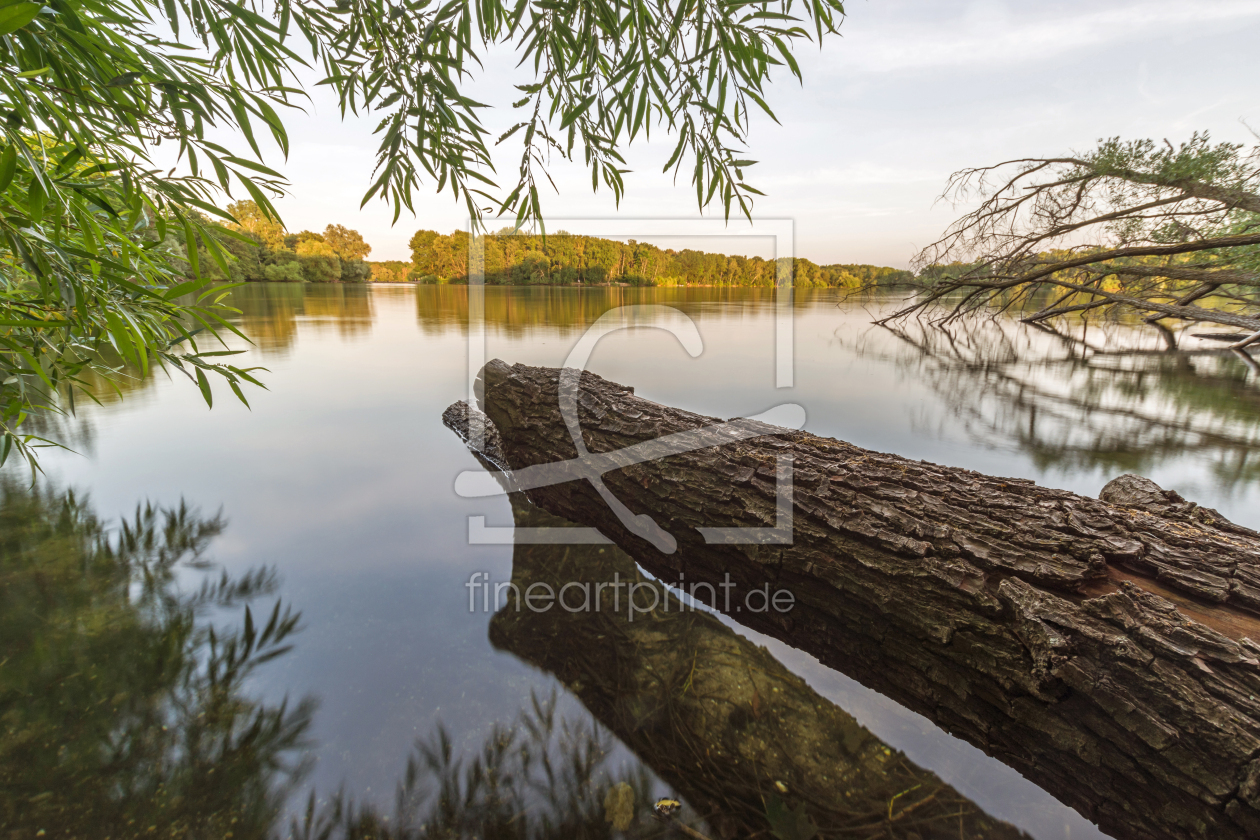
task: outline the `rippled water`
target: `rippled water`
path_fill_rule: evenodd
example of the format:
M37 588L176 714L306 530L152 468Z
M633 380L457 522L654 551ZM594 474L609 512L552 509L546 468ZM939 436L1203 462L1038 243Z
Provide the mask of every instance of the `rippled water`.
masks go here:
M506 498L462 499L453 491L454 476L478 463L440 420L444 407L467 396L468 298L462 287L258 285L231 294L269 390L250 392L251 411L222 393L208 412L195 387L159 376L131 382L124 400L105 398L56 431L81 453L49 455L42 501L11 474L3 511L0 679L7 724L0 760L6 806L70 826L75 811L119 799L118 778L134 784L133 825L162 820L217 789L258 832L270 826L278 797L298 809L312 789L321 803L340 788L358 802L390 810L411 757L421 786L460 775L440 760L445 736L452 762L516 734L498 769L537 783L493 801L559 825L549 836L607 836L605 794L625 782L638 803L688 784L619 717L598 712L610 695L566 676L566 662L579 662L616 687L620 665L597 656L600 635L590 623L549 628L505 621L471 605L466 584L474 571L505 582L535 560L506 545L468 545L469 516L510 527L514 515ZM1260 385L1254 365L1187 340L1187 353L1161 353L1158 341L1120 328L1086 330L1084 343L998 321L951 332L871 327L881 302L802 292L794 305L794 386L775 388L775 306L769 290L486 289L486 357L553 367L562 363L585 328L608 309L628 303L676 306L696 321L705 349L694 359L661 329L624 330L601 340L588 367L652 400L722 417L748 416L789 401L806 407L808 430L866 447L1094 494L1114 475L1136 471L1247 526L1260 527ZM790 687L793 672L835 707L835 720L861 742L907 762L897 774L935 773L961 803L1047 839L1094 837L1093 827L1019 776L890 701L775 641L714 621L686 631L741 655L739 636L767 646L773 658L757 666ZM254 713L296 729L259 740L239 766L210 751L198 760L225 767L217 779L190 759L209 742L236 744L250 717L224 717L220 685L205 681L206 662L224 663L193 630L211 625L240 634L246 601L259 631L277 598L300 616L285 653L241 674L231 697L252 698ZM133 517L138 503L178 506L181 499L201 513L184 519L184 543L158 519L151 545L104 557L83 546L97 538L89 518ZM156 583L150 571L197 540L218 567L257 589L193 603L203 572L171 566ZM276 755L311 763L291 788L257 796L258 780L282 778ZM539 764L519 765L522 755L570 756L568 782L538 783ZM664 661L700 642L681 638L649 661ZM718 831L722 816L683 811L703 829ZM91 498L68 520L66 487ZM153 792L181 785L191 792L173 806ZM107 772L99 768L101 743L122 749ZM432 752L438 769L425 770L417 738ZM132 674L135 657L168 664ZM162 648L180 626L180 656ZM635 836L649 836L660 824L638 821ZM163 781L151 764L181 768ZM876 802L885 790L854 791ZM271 568L274 580L246 577Z

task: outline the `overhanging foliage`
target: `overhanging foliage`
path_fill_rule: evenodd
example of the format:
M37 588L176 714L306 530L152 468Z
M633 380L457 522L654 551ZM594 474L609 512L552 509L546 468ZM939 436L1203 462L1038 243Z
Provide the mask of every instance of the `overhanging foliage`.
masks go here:
M548 155L585 161L596 187L603 183L620 199L625 171L619 148L656 127L678 137L666 169L690 166L698 201L748 213L755 189L745 183L744 145L752 107L771 113L763 95L774 65L800 77L793 45L834 33L844 10L839 0L786 0L758 3L699 0L520 0L516 2L317 0L0 0L0 463L16 450L36 468L39 439L20 428L31 412L70 409L85 372L117 381L125 365L161 365L186 372L211 403L211 374L221 376L240 399L254 372L221 359L236 352L213 340L234 330L220 304L222 288L208 285L202 253L227 277L229 256L214 220L234 221L218 207L224 197L253 200L268 217L285 182L264 163L258 137L268 135L286 155L290 143L281 114L306 99L296 74L308 67L336 92L344 114L372 111L380 117L377 177L364 196L388 201L397 213L412 206L423 181L453 193L477 220L489 211L513 215L517 225L542 217L538 186ZM518 137L524 146L515 184L499 188L492 178L491 141L478 115L485 107L463 93L482 55L490 49L511 49L522 57L521 120L497 141ZM210 138L214 129L238 133L250 152L239 152ZM158 147L175 147L180 165L170 170Z

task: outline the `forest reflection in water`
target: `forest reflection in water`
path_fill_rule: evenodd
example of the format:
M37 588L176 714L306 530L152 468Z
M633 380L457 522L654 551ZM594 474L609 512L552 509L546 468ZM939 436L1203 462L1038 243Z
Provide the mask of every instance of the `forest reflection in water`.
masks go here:
M723 287L677 287L655 288L619 287L492 287L484 287L481 315L487 328L508 337L519 338L541 327L567 336L589 326L605 313L620 306L654 304L679 308L694 317L700 314L728 319L744 317L767 309L775 303L774 289ZM428 332L442 332L452 329L467 331L469 315L468 287L463 286L417 287L417 317L421 328ZM794 300L798 306L835 299L832 292L808 290L796 292Z
M248 283L233 290L227 303L239 311L238 323L264 353L288 350L296 340L300 324L318 330L331 329L346 338L362 337L371 330L374 316L373 295L380 292L360 284Z
M643 810L654 794L683 793L696 828L717 840L719 826L702 821L728 809L747 825L763 819L747 789L719 808L698 781L689 789L667 772L669 752L653 757L615 707L605 716L589 680L568 681L567 664L530 642L550 626L518 615L468 616L462 563L506 570L512 554L467 546L467 516L481 513L502 527L510 511L475 507L451 494L449 482L471 457L437 419L449 401L464 396L468 291L461 287L250 285L230 292L238 323L255 342L247 362L270 368L267 392L249 393L252 411L228 403L208 412L195 390L160 373L125 381L126 400L101 407L79 400L79 452L49 463L63 484L90 487L102 510L125 510L149 493L176 503L181 492L212 511L221 502L234 522L217 552L238 579L255 566L274 563L309 624L291 653L258 669L232 702L275 711L286 693L323 702L298 739L307 745L239 764L248 781L210 791L238 803L212 807L238 816L236 837L303 834L273 803L303 804L316 787L310 836L389 836L351 826L415 824L495 812L487 802L528 802L506 837L544 837L552 825L608 837L604 798L623 782L632 787L642 835L666 830ZM1255 375L1236 359L1198 352L1076 353L1005 321L1006 339L981 333L901 337L869 324L884 304L807 291L796 296L797 389L814 431L880 449L1093 493L1118 471L1235 466L1235 502L1179 490L1254 528L1256 474L1246 449L1255 438ZM487 345L495 356L533 364L559 364L584 326L623 302L674 305L696 319L707 346L703 358L685 361L670 337L651 329L603 340L596 370L662 402L726 417L746 411L759 397L749 371L768 350L774 310L769 290L486 288ZM64 663L35 689L8 692L19 639L52 632L23 611L49 597L80 618L61 622L65 650L90 649L91 633L109 629L92 611L108 607L148 633L138 655L158 655L168 622L135 606L132 572L79 578L23 567L19 552L5 557L4 642L0 654L5 722L31 717L78 734L67 714L75 669ZM948 737L849 686L816 664L765 641L810 684L988 811L1046 838L1069 837L1066 820L975 762L982 757L949 752ZM146 746L164 769L123 785L140 764L105 765L95 747L67 751L51 776L58 749L20 765L17 740L4 744L6 780L19 770L30 784L0 794L33 797L66 789L84 804L108 792L109 813L124 813L115 795L142 804L146 783L179 787L185 751ZM195 677L209 656L205 632L212 623L220 640L243 634L243 605L195 607L188 633L204 642L170 658ZM147 689L152 708L171 706L164 739L201 713L187 686L166 675ZM552 808L541 755L591 780L580 806ZM90 732L63 739L113 749L136 723L107 704L94 710ZM54 813L16 799L1 803L0 822ZM693 643L685 635L650 656L652 669L662 670ZM122 652L112 659L111 697L135 684ZM642 667L604 675L611 685L652 684ZM83 573L85 552L67 539L60 567ZM487 788L488 754L516 789ZM259 595L252 616L260 630L273 605L275 593ZM37 521L61 522L52 502L26 508ZM1139 431L1159 442L1144 454L1128 444ZM396 783L405 788L401 813L387 806ZM198 569L171 578L198 591ZM440 807L442 789L472 806ZM201 807L195 797L177 802L191 820ZM442 759L440 719L447 722L450 759ZM1074 814L1070 837L1094 836ZM1093 412L1111 412L1112 420L1087 425ZM570 803L569 788L559 787L554 801ZM535 757L523 773L519 747ZM731 703L753 703L730 688ZM751 732L767 723L751 714Z
M442 726L418 741L399 779L391 812L347 794L303 790L315 698L267 703L250 696L249 676L294 645L302 618L273 598L280 582L272 570L217 575L204 553L227 523L186 508L142 507L112 530L74 492L39 491L7 481L0 487L0 626L6 656L0 664L0 804L5 836L114 837L393 838L532 838L776 837L1021 838L1027 835L991 817L933 774L918 767L816 693L764 650L640 575L631 559L611 546L516 546L511 580L519 586L610 578L614 574L656 588L660 607L638 611L537 612L504 606L489 624L492 644L558 677L592 715L560 718L554 697L534 700L513 722L492 726L480 750L461 756ZM515 497L512 510L518 525L566 525ZM686 806L667 820L654 817L652 803L664 792L682 796ZM638 759L612 764L617 740L631 748Z
M1067 331L1030 328L1010 318L969 320L962 328L941 328L921 323L893 325L887 332L898 340L889 347L884 330L850 340L855 352L880 355L893 361L904 373L931 387L977 443L1025 451L1041 470L1065 472L1100 468L1112 476L1126 472L1146 475L1166 461L1192 453L1206 466L1220 491L1237 490L1260 481L1260 367L1251 356L1226 351L1183 334L1184 349L1169 350L1155 332L1117 323Z
M318 333L327 331L349 340L368 336L374 323L374 297L388 291L355 284L248 283L231 290L225 302L225 318L242 329L264 360L292 352L301 327ZM91 369L83 371L72 403L66 386L61 387L62 404L74 412L59 413L44 411L33 413L25 422L24 431L84 454L90 454L94 438L91 417L95 406L114 406L143 396L160 382L182 373L153 366L141 369L116 357L102 360L120 373L110 381ZM251 346L224 331L223 338L230 349L247 350Z
M1063 471L1086 469L1146 474L1163 462L1193 452L1210 464L1211 474L1225 489L1260 483L1260 363L1183 334L1180 349L1168 350L1165 337L1148 327L1112 324L1064 333L1022 325L1013 316L972 320L948 330L913 322L886 329L868 327L872 316L900 300L896 296L839 299L829 290L796 291L793 304L800 309L838 304L845 322L838 332L841 343L860 357L892 360L901 372L935 391L977 442L1023 450L1040 469ZM695 318L739 319L773 307L774 290L723 288L638 289L629 287L561 288L487 288L483 314L488 329L516 338L542 328L565 335L578 332L616 306L647 303L679 307ZM232 295L244 326L265 351L280 349L293 340L299 318L329 317L348 336L370 328L372 313L368 290L344 287L339 290L308 285L254 284ZM468 288L461 286L389 288L391 294L415 293L418 325L428 334L468 330Z
M204 552L227 523L186 508L139 507L134 517L110 529L74 491L38 491L6 479L0 485L0 824L3 837L103 838L180 837L570 838L610 836L603 803L610 789L647 803L653 780L641 766L614 775L604 770L611 736L588 721L557 720L554 700L536 701L510 726L494 726L479 756L454 755L444 729L418 744L399 782L396 813L386 817L344 795L308 795L309 811L292 816L290 807L307 772L315 698L269 703L251 697L245 685L257 669L288 652L300 628L300 616L277 601L255 614L248 604L274 596L280 582L273 570L261 569L236 577L215 573ZM663 834L659 827L630 837Z
M274 595L279 581L269 569L238 576L204 574L195 588L179 585L193 571L208 572L202 553L226 525L220 517L205 517L187 508L161 509L145 505L113 533L74 492L40 491L7 479L0 481L0 807L8 837L124 838L159 831L158 836L262 836L303 771L301 750L314 707L312 701L265 703L245 697L241 687L259 666L286 651L299 618L279 602L254 614L247 603ZM212 614L246 609L243 625L213 624Z
M802 290L793 297L797 311L834 311L841 323L834 342L861 360L891 362L903 376L934 392L975 443L1025 452L1038 469L1055 473L1100 469L1110 477L1126 471L1146 475L1166 462L1193 453L1225 492L1260 483L1260 363L1182 334L1182 349L1168 350L1162 337L1148 327L1115 324L1073 334L1029 327L1008 316L974 320L947 330L919 323L894 325L889 329L870 326L870 320L900 298L840 298L830 290ZM468 288L463 286L376 286L254 283L233 290L226 302L239 312L232 317L255 343L261 360L292 351L301 327L354 340L369 335L381 304L414 297L417 325L428 335L468 332ZM518 341L540 331L574 336L616 306L646 303L677 307L696 319L736 320L768 315L774 304L773 290L725 288L631 288L486 287L483 316L489 331ZM90 446L91 430L80 421L52 417L32 422L32 430L75 446ZM101 381L89 390L105 404L145 391L160 374L152 369L143 374L134 370L120 382L121 396ZM942 420L939 416L919 418L919 429L929 434ZM798 344L798 354L816 351Z

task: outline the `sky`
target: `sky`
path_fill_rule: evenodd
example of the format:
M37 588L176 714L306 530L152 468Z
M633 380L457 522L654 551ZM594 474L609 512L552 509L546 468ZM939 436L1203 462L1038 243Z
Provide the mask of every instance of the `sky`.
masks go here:
M964 211L938 200L952 171L1014 158L1088 150L1101 137L1170 139L1176 145L1197 130L1209 130L1214 139L1254 144L1260 128L1260 0L1092 0L1088 2L974 0L851 0L839 37L796 53L805 84L778 73L767 97L781 124L763 117L753 122L749 157L761 162L747 171L748 181L768 195L757 200L753 217L794 220L795 254L820 263L870 263L903 267ZM289 230L322 229L331 222L356 228L374 248L370 260L411 259L407 243L417 228L444 232L468 227L465 209L427 184L417 197L415 217L406 211L394 225L392 211L379 201L358 209L374 166L376 118L355 116L343 122L326 88L314 89L308 114L290 114L291 151L288 160L269 158L291 181L291 193L277 204ZM588 172L577 165L558 164L552 172L559 191L543 197L545 217L573 219L643 218L701 219L691 184L660 173L673 144L657 135L628 149L627 195L618 209L607 190L592 194ZM494 137L513 123L511 84L525 82L509 50L492 55L472 88L474 97L498 107L484 118ZM520 149L511 144L495 159L502 184L512 179ZM761 250L751 244L726 250L751 253Z

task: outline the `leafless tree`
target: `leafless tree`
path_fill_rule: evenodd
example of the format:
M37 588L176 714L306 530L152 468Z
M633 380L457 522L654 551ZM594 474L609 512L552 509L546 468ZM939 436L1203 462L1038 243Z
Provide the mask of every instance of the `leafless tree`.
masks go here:
M1164 332L1171 346L1174 334L1164 322L1221 324L1244 332L1223 336L1236 350L1260 341L1260 145L1212 144L1204 133L1175 148L1170 142L1106 140L1087 155L1020 159L954 173L944 197L960 202L981 198L981 205L955 222L941 239L917 255L915 267L928 285L926 291L878 323L929 313L934 321L949 321L983 310L1017 310L1025 322L1040 323L1069 314L1098 312L1112 318L1139 317Z

